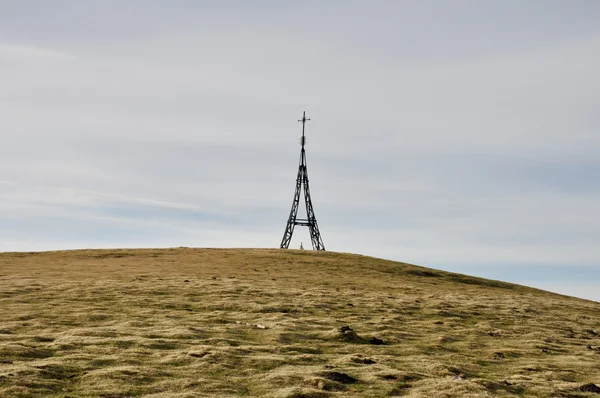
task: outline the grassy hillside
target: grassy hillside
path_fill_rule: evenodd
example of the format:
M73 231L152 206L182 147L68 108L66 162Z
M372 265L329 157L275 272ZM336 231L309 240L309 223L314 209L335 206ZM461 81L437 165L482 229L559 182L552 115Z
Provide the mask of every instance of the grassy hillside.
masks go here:
M486 397L490 396L563 397L598 396L582 387L591 383L600 384L600 304L509 284L356 255L306 251L177 248L149 250L92 250L38 253L0 253L0 396L111 397L155 397L248 396L297 397Z

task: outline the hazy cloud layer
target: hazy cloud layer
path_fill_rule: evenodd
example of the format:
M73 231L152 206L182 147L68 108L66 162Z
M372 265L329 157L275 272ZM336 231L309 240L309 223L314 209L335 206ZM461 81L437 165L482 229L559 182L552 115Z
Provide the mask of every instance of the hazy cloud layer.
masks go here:
M493 268L510 270L493 276L516 281L540 281L561 292L600 299L584 269L597 269L600 262L600 118L598 110L600 87L600 3L593 1L443 1L213 2L132 0L128 1L0 1L0 250L30 250L82 247L146 246L209 246L278 247L292 198L298 153L301 111L308 111L308 161L314 205L327 249L360 253L483 275ZM567 280L553 272L554 280L543 279L550 266L576 276ZM292 246L309 243L308 232L298 228ZM539 280L530 270L539 270Z

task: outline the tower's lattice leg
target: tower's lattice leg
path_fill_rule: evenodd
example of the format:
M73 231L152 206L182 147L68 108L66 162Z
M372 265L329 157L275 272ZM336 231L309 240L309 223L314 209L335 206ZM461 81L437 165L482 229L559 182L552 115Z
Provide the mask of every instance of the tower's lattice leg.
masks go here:
M308 225L311 238L312 245L314 250L325 250L325 248L321 237L313 207L312 202L310 195L309 182L307 173L305 173L304 190L305 201L306 205Z
M301 188L302 188L303 174L303 170L300 168L298 173L295 190L293 203L292 206L287 223L286 228L280 247L285 249L289 248L289 247L296 223L298 208L299 208Z

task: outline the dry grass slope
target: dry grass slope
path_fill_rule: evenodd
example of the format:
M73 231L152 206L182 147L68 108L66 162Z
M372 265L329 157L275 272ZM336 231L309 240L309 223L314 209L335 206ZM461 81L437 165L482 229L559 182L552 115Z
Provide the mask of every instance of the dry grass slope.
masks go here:
M405 396L410 397L581 397L598 395L579 390L584 384L600 383L600 304L514 285L356 255L309 251L197 249L182 248L146 250L92 250L38 253L0 253L0 397L209 397L266 396L287 398L352 396L361 397Z

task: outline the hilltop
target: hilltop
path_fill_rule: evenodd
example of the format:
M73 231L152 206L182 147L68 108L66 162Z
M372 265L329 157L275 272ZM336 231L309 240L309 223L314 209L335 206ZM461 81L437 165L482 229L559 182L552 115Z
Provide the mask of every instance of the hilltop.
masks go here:
M295 398L408 396L413 397L573 397L596 396L593 383L600 385L600 303L555 294L531 288L358 255L295 250L170 248L164 249L85 250L37 253L0 253L0 396L15 397L43 396L64 397L205 397L264 396Z

